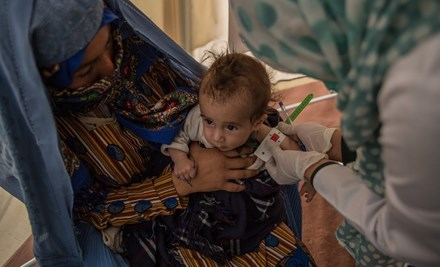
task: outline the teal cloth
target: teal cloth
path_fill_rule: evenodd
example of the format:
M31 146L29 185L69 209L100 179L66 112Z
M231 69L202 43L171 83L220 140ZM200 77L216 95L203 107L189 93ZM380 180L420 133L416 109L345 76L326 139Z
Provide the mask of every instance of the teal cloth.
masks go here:
M342 113L341 128L343 136L348 146L358 152L357 164L359 173L370 189L379 195L384 196L384 186L383 163L380 156L382 151L378 141L380 128L379 113L377 105L377 96L389 67L418 44L439 32L440 27L440 1L430 0L395 0L391 1L381 0L372 1L364 0L289 0L278 1L262 0L230 0L232 9L236 17L240 34L244 42L255 55L273 67L282 71L302 73L321 80L327 84L329 88L338 91L338 107ZM389 265L403 265L399 262L383 255L346 221L337 230L337 237L354 257L358 266Z

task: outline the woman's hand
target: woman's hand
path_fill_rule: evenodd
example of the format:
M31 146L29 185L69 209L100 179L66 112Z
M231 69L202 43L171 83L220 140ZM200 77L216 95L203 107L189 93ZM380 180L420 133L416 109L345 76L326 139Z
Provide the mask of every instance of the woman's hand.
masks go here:
M325 126L318 123L313 122L309 122L299 123L291 125L281 122L278 125L278 129L286 135L291 137L294 140L299 141L305 145L307 151L315 151L320 153L324 153L328 155L330 159L337 161L342 161L341 150L341 135L339 130L335 128L329 128Z
M319 162L328 158L329 157L325 154L314 151L309 151L307 152L295 150L283 150L274 142L268 142L267 145L273 157L266 164L266 168L270 175L277 183L282 185L287 184L295 184L301 179L305 179L305 172L312 166Z
M198 144L194 143L190 147L190 154L193 158L197 166L197 173L195 177L188 182L180 180L173 176L173 179L177 193L181 196L185 196L197 192L208 192L222 190L233 192L239 192L246 189L244 185L238 184L231 180L240 179L245 179L253 176L257 174L258 170L250 170L245 169L254 163L256 157L242 157L235 151L224 152L224 153L216 149L209 149L201 148ZM244 149L241 153L251 152Z

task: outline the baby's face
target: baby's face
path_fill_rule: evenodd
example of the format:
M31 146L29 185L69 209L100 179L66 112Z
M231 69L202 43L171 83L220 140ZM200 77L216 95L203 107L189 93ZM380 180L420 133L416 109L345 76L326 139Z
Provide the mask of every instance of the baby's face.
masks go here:
M250 119L250 113L246 105L237 103L238 101L233 101L226 103L218 103L202 93L199 98L200 109L203 122L203 128L205 139L212 145L223 151L228 151L239 147L245 143L253 131L257 129L260 124L256 122L252 123Z

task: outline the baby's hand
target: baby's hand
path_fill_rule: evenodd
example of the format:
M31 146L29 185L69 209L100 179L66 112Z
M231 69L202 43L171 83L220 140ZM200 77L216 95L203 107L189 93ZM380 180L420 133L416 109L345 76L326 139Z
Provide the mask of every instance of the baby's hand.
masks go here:
M174 173L177 178L182 180L186 180L188 181L195 177L196 173L196 166L194 162L190 159L188 158L184 158L186 159L180 159L179 161L175 162L174 169Z
M316 191L313 187L310 182L304 181L303 185L301 186L300 193L301 196L305 196L306 200L307 203L312 201L316 193Z

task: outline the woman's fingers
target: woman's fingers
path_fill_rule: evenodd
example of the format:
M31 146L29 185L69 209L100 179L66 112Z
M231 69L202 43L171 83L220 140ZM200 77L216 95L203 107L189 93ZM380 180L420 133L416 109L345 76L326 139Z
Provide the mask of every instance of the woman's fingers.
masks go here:
M230 158L226 158L225 161L225 165L226 169L245 169L250 166L255 162L256 158L255 156L251 157L244 157Z
M220 190L223 190L231 192L239 192L246 189L245 185L241 185L231 180L238 179L245 179L253 176L259 173L255 170L247 170L246 168L253 164L255 157L241 157L239 153L249 153L246 149L240 152L233 151L228 153L223 153L216 149L208 149L202 148L196 144L192 144L190 150L191 154L194 159L196 166L195 176L190 180L190 186L179 181L175 181L176 190L178 190L179 195L186 195L192 192L208 192Z
M239 169L235 169L237 170L227 170L226 173L226 179L232 180L235 179L246 179L254 176L259 173L258 172L257 170Z
M197 171L195 164L194 166L189 172L189 178L191 179L195 177L196 175L196 169Z
M232 182L226 182L228 183L224 183L221 189L222 190L230 192L240 192L245 190L247 186L239 184Z
M243 147L239 150L235 149L230 151L223 152L223 154L227 157L233 158L234 157L238 157L251 154L253 151L253 149L249 147Z

